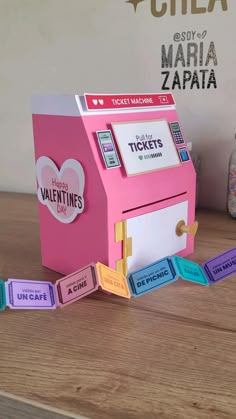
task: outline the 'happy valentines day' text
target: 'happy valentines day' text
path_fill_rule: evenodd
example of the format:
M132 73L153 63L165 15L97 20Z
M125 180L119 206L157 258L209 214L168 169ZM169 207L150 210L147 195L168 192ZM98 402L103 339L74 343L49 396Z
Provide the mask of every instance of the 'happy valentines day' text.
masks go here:
M66 216L67 207L77 208L81 209L83 205L83 201L82 197L76 194L68 192L68 184L64 183L58 182L54 179L52 179L52 183L53 189L44 188L40 188L42 199L44 201L48 200L48 201L57 203L57 211L58 213L62 213ZM54 188L58 188L59 189L54 189Z

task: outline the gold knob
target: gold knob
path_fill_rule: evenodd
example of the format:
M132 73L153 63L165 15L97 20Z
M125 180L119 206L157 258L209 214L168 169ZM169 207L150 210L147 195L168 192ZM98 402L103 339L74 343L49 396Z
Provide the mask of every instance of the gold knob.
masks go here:
M190 226L186 225L184 221L182 220L177 224L176 229L176 233L179 237L183 235L184 233L193 235L194 236L195 236L198 230L198 227L199 225L197 221L193 222L195 223L191 225Z

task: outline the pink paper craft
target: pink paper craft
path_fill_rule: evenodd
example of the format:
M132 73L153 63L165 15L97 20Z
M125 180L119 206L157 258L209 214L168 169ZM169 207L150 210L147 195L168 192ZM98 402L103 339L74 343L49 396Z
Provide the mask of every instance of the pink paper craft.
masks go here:
M140 122L161 121L165 120L174 133L172 137L178 156L178 149L186 146L185 138L178 129L179 118L172 95L170 93L158 95L157 107L146 107L143 101L140 109L138 97L136 102L131 96L124 98L132 103L133 109L119 109L117 95L102 98L96 95L89 96L89 101L99 108L88 111L84 97L75 95L35 96L32 102L33 123L36 166L42 157L50 157L54 169L49 177L49 171L43 174L43 182L57 191L51 191L49 207L39 200L40 235L41 241L42 265L66 275L88 265L93 261L99 261L115 270L125 255L122 239L116 241L115 232L116 223L126 222L127 239L132 243L131 256L127 257L128 273L139 269L169 255L175 254L184 257L192 253L194 248L194 237L190 234L183 234L180 238L176 234L176 226L182 220L188 225L192 225L195 221L196 174L191 159L187 161L182 160L179 165L128 177L115 130L116 124L133 123L138 136L148 138L153 137L148 144L144 143L144 149L147 145L151 151L144 151L140 163L148 161L147 156L152 161L155 155L165 150L165 140L162 148L155 150L159 139L149 129L148 124L141 134L138 128ZM79 185L83 183L79 180L77 186L72 182L74 176L68 176L64 170L66 162L71 159L78 162L84 174L83 211L76 214L68 209L65 216L60 212L55 217L55 212L64 210L63 203L55 204L54 199L58 202L61 198L60 189L54 181L64 183L70 193L78 196L82 195ZM122 166L107 170L98 142L96 132L111 130ZM114 109L104 111L105 99L114 104ZM135 135L130 139L124 136L124 141L135 142ZM144 95L151 104L152 95ZM40 175L37 182L40 190Z

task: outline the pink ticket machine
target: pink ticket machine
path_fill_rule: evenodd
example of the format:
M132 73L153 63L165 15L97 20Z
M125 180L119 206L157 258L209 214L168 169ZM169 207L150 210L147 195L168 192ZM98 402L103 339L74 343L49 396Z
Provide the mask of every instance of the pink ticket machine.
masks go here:
M126 275L131 272L167 256L176 255L185 256L193 252L194 240L198 225L195 219L195 207L196 175L179 122L175 104L172 94L128 95L38 96L32 98L33 127L34 135L42 260L43 265L62 274L68 274L92 263L100 262Z

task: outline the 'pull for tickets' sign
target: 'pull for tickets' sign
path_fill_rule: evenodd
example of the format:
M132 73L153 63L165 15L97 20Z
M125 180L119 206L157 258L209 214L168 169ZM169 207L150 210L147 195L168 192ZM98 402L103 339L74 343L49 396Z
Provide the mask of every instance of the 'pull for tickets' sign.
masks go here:
M178 155L169 126L166 120L157 120L155 121L120 123L112 123L112 127L122 156L127 175L130 176L168 168L180 165L180 161Z

